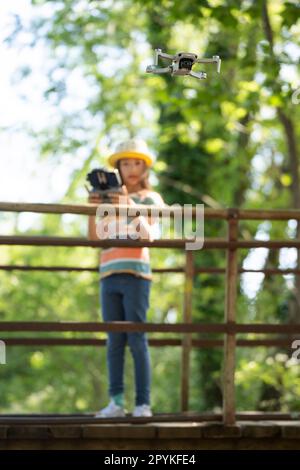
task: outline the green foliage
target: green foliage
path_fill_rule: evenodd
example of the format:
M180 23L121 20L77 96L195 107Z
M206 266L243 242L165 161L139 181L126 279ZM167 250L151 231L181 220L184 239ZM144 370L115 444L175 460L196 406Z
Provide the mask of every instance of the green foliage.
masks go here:
M279 109L284 110L289 119L295 135L299 137L299 108L291 103L291 95L296 85L284 69L284 64L294 71L296 66L287 45L299 45L299 25L295 23L299 9L296 3L280 0L275 2L224 0L165 0L158 2L147 0L98 1L90 0L32 0L36 13L30 26L31 48L40 42L46 44L49 56L45 58L45 74L49 81L44 93L46 101L55 106L55 119L42 131L32 131L40 150L41 158L63 165L71 155L77 163L62 202L79 202L85 199L82 190L87 172L94 164L105 163L104 148L127 136L136 134L144 136L158 153L155 182L167 203L194 204L202 202L212 207L269 208L289 208L294 202L294 176L289 157L289 145L277 114ZM3 386L0 391L2 412L83 412L99 408L106 399L105 348L32 348L8 347L8 364L0 369ZM97 274L16 272L0 272L0 320L56 320L97 321L100 313ZM296 366L281 360L277 350L239 350L237 365L237 400L239 409L299 409ZM289 322L293 292L290 284L278 277L266 277L256 297L250 300L240 288L238 294L238 322ZM194 350L192 357L191 407L195 410L221 409L222 354L220 350ZM145 75L145 67L152 62L152 51L156 46L169 52L192 51L204 56L220 55L223 62L220 76L207 66L208 79L202 82L186 77ZM153 348L151 352L153 369L153 403L156 412L179 410L180 376L180 348ZM90 249L8 247L1 251L0 262L13 264L97 266L99 251ZM160 322L182 321L183 278L181 274L155 274L148 321ZM194 279L193 318L194 322L222 322L224 315L224 276L201 274ZM27 234L86 236L86 218L42 216ZM258 221L242 221L240 233L246 239L263 232L272 238L292 237L285 224L264 226ZM68 82L78 72L89 91L81 110L65 110L64 100L71 97ZM153 268L184 265L184 255L174 250L152 250ZM195 254L197 267L225 267L224 251L204 250ZM226 227L221 221L205 221L205 236L226 237ZM126 365L127 405L131 406L133 381L130 358ZM267 4L274 43L272 48L263 15L263 4ZM266 261L267 267L277 267L279 255L270 252ZM19 80L30 80L30 64L19 71ZM19 43L17 30L8 40L12 45ZM243 250L239 260L241 266L249 253ZM281 396L275 403L269 388ZM14 223L15 232L19 233L19 218Z
M264 350L257 348L255 353L245 350L243 354L239 354L238 369L236 373L237 397L237 403L239 411L243 411L257 408L257 402L259 410L267 410L289 412L298 412L300 403L299 400L299 365L296 360L292 359L290 350L285 351L285 353L279 353L274 349L269 351L267 355Z

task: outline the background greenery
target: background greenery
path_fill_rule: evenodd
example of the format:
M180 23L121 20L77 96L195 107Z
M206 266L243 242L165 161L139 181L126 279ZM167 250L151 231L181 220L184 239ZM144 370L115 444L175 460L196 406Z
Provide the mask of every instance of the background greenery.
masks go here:
M273 208L300 208L299 177L299 105L292 103L292 95L300 82L295 83L300 38L299 3L290 1L244 0L162 0L158 2L147 0L94 1L90 0L32 0L36 12L29 27L22 24L22 18L16 18L16 28L6 41L13 47L20 47L20 34L28 32L28 43L33 49L42 42L47 48L44 70L46 82L44 98L55 107L55 116L43 130L27 129L39 146L40 158L58 164L67 165L69 157L85 162L73 171L62 202L83 202L86 198L83 188L87 171L105 161L105 149L123 138L137 134L145 137L158 156L152 181L167 203L204 203L206 207ZM86 412L95 410L107 402L106 383L105 349L92 347L9 347L7 365L1 367L0 412ZM0 319L7 321L25 320L52 321L97 321L100 317L97 273L72 273L6 272L0 271ZM300 383L299 368L291 359L291 349L244 348L237 351L237 406L239 410L299 410ZM238 320L242 322L300 323L300 297L299 280L292 277L265 276L254 298L247 294L246 276L238 291ZM219 410L221 406L222 350L203 349L192 351L191 409L198 411ZM153 407L156 412L180 411L180 348L151 348L153 375ZM207 67L208 79L202 82L186 77L145 75L145 67L153 62L153 50L156 46L172 54L181 50L196 52L203 56L219 55L222 59L221 76L217 75L212 67ZM11 264L97 266L98 250L79 248L3 247L0 256L1 263ZM182 320L183 277L179 274L155 274L148 321L165 322ZM224 280L222 275L201 274L194 279L193 319L197 322L222 322L224 314ZM26 234L86 236L86 220L83 216L40 216ZM300 234L296 223L244 221L241 225L241 238L293 238ZM74 111L66 105L71 98L69 86L75 73L79 73L89 92L83 109ZM152 249L152 267L180 266L184 261L183 254L177 251ZM196 266L225 267L224 252L209 250L196 253ZM132 358L128 355L126 370L126 401L129 409L133 402ZM265 251L263 267L278 267L288 252ZM225 237L225 223L206 221L205 236ZM17 70L18 80L31 82L31 70L30 64ZM249 253L246 249L240 253L239 264L243 266ZM15 234L21 233L19 216L14 215ZM1 221L9 216L0 213Z

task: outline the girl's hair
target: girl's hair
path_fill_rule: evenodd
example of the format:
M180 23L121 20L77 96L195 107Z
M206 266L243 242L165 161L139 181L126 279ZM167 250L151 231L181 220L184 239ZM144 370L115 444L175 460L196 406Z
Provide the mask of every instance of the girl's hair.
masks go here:
M148 168L145 175L140 182L142 188L145 189L152 189L149 180L149 171ZM123 184L123 179L120 167L120 160L118 160L117 163L117 168L121 177ZM145 168L147 168L146 165L145 161L144 164Z

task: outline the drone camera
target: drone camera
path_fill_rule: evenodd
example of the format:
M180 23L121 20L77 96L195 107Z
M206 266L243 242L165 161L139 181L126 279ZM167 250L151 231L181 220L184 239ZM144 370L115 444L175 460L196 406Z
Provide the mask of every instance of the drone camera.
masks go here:
M191 70L194 62L194 60L189 58L181 58L179 61L179 69L184 69Z

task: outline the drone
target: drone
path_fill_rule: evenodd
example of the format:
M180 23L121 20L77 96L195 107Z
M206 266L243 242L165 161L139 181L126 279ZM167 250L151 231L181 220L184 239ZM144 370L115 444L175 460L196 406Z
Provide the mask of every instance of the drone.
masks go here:
M155 49L155 61L154 65L147 66L146 71L148 73L161 74L170 73L172 76L177 75L189 75L198 79L203 80L207 78L207 74L204 72L196 72L192 71L192 68L195 63L211 63L216 64L217 69L217 73L220 73L221 64L221 60L219 56L214 56L211 58L204 58L202 59L198 58L197 54L182 52L180 52L174 55L163 53L161 49ZM159 57L173 61L172 64L166 67L159 67L158 62Z

